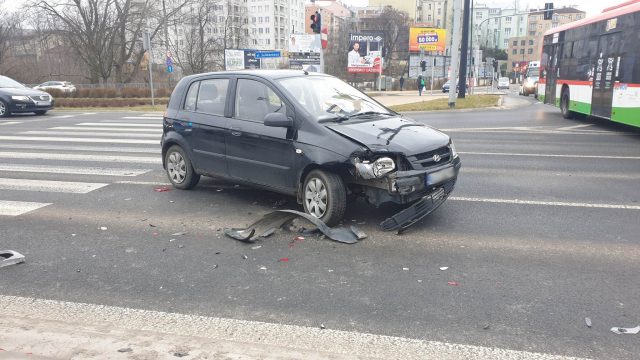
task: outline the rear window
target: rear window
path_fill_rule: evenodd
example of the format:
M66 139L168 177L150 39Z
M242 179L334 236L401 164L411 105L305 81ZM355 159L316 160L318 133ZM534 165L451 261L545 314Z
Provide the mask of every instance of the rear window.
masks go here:
M198 81L191 84L188 91L184 106L184 110L204 113L208 114L224 116L224 115L229 79L208 79L206 80Z

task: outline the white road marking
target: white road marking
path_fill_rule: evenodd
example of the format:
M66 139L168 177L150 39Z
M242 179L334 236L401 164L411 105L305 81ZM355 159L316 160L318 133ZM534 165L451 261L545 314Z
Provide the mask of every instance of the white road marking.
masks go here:
M458 152L459 154L472 155L480 155L503 156L516 156L539 157L549 157L572 158L578 158L601 159L621 159L640 160L640 156L618 156L596 155L583 155L561 154L547 154L525 153L504 153L482 152Z
M51 130L66 130L89 131L97 132L104 131L127 132L141 132L161 134L163 129L159 128L130 128L108 127L94 127L72 126L62 126L58 127L48 128Z
M72 161L92 161L99 162L122 163L162 164L160 156L154 157L126 156L124 155L102 155L80 154L43 153L23 152L14 152L0 151L0 158L15 159L38 159L49 160Z
M0 125L13 125L20 124L23 122L13 121L7 121L5 122L0 122Z
M138 331L149 331L160 334L170 334L179 336L203 338L224 344L231 342L264 347L263 357L271 346L295 350L298 358L304 358L305 352L321 352L325 354L322 358L366 358L389 359L481 359L504 360L578 360L578 358L497 348L371 334L274 323L180 314L120 307L0 295L0 314L3 319L26 319L43 320L60 323L60 329L68 329L71 324L83 327L91 326L97 329L109 328L117 332L121 330ZM66 338L69 334L52 326L47 331L60 331L59 336L49 336L47 347L64 346L68 351L69 343L56 344L56 339ZM8 327L0 325L4 331L0 332L0 339L11 334L11 323ZM4 346L5 350L16 351L10 347L13 341L3 341L8 345ZM40 345L40 338L31 340L36 345ZM245 356L233 356L233 358L248 358ZM18 350L29 348L20 346ZM95 334L104 330L95 330ZM332 356L326 355L329 350ZM108 351L114 351L110 346ZM236 350L241 354L243 350Z
M50 203L26 202L18 201L14 201L0 200L0 216L16 216L38 209L47 206L52 204Z
M592 126L594 124L582 124L578 125L570 126L558 128L557 130L561 130L564 131L577 129L581 128L588 127Z
M159 113L146 113L139 116L143 117L155 117L162 116L162 113L158 112Z
M0 164L0 171L39 173L69 174L88 175L113 176L137 176L152 171L149 169L138 169L116 168L86 167L56 166L23 164Z
M70 146L53 144L49 145L23 144L14 144L0 143L0 149L18 149L41 150L75 151L104 152L133 153L148 153L160 155L162 150L158 147L149 148L143 147L118 147L96 146L68 145Z
M127 117L122 117L122 119L133 120L142 120L140 119L147 120L163 120L163 117L161 116L131 116Z
M162 128L162 123L155 124L157 123L139 123L121 122L123 123L117 122L86 122L84 123L80 123L75 125L82 126L106 126L129 127L151 127L155 128L157 127Z
M545 127L499 127L497 128L453 128L439 129L440 131L447 132L457 132L490 133L507 134L511 133L516 134L543 134L566 135L637 135L636 133L601 130L573 130L563 131L557 128Z
M170 186L173 184L166 182L154 182L136 181L117 181L114 183L119 184L137 185L141 185L160 186Z
M120 138L118 137L141 138L157 138L159 144L160 134L137 134L121 133L99 132L91 131L83 132L61 131L27 131L25 132L21 132L21 134L32 135L56 135L75 136L73 135L82 136L92 136L109 137L113 137Z
M71 118L77 116L75 115L58 115L60 116L55 116L52 118L57 119Z
M73 193L84 194L108 185L109 184L103 183L69 182L61 181L34 180L28 179L20 179L0 178L0 189L5 190L37 191L40 192L67 193Z
M456 201L474 202L497 203L507 204L530 205L550 206L573 207L596 208L613 209L636 210L640 210L640 206L631 205L613 204L576 203L564 202L557 202L537 201L531 200L509 199L481 198L455 197L449 197L449 200Z
M126 139L119 139L97 138L88 138L60 137L46 137L24 136L0 136L0 140L17 141L32 141L55 142L76 142L99 143L105 143L138 144L154 144L158 146L160 145L159 139L157 140Z

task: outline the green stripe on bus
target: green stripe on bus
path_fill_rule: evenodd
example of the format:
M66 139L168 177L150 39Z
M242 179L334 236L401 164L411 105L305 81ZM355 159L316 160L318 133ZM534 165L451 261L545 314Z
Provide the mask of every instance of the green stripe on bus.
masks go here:
M590 115L591 113L591 104L587 103L570 100L570 110L579 113Z
M616 107L612 109L612 118L611 120L629 125L636 126L640 126L640 107Z

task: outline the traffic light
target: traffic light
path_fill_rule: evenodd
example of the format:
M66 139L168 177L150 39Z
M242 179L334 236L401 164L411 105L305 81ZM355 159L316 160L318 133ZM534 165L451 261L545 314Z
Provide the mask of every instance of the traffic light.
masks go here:
M497 59L493 59L492 64L495 72L499 71L498 70L498 61Z
M553 12L554 6L553 8L553 3L545 3L545 8L543 18L545 20L552 20L553 16Z
M424 60L423 59L420 63L421 70L424 72L425 70L426 72L426 61Z
M316 33L320 34L321 32L321 16L319 12L320 11L316 11L315 15L315 19L314 24L316 25L311 28L313 28L313 32Z

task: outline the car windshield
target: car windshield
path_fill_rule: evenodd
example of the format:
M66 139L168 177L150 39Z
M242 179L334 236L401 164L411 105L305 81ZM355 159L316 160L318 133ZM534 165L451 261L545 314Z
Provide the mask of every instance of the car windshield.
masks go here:
M498 79L500 80L498 81L503 82L507 82L509 81L508 78L503 77Z
M23 88L24 86L18 82L10 78L4 76L0 76L0 88Z
M356 117L371 116L385 116L396 115L385 108L363 93L337 78L325 76L302 76L282 79L278 81L294 99L310 113L313 115L316 121L323 121L344 120Z

